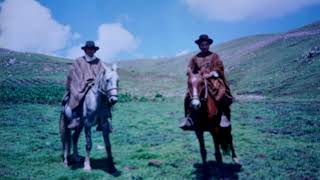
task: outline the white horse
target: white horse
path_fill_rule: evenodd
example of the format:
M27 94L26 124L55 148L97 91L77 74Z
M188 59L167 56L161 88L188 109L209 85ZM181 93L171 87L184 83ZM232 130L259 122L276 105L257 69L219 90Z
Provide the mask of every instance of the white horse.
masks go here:
M119 77L117 73L117 68L115 64L110 68L104 66L104 70L100 72L96 79L94 84L87 93L84 99L82 106L82 111L80 119L80 125L74 129L72 136L73 146L73 157L75 161L80 161L80 156L79 158L77 144L79 136L84 126L85 131L86 147L86 155L84 163L84 170L91 171L90 158L90 152L92 148L91 133L91 127L97 124L97 118L100 122L102 127L102 132L105 144L105 148L108 156L107 161L109 165L111 173L116 171L114 165L109 137L111 130L111 107L117 102L118 98L118 87ZM68 167L68 156L70 155L71 137L71 130L67 126L70 121L72 117L72 111L67 105L62 108L60 119L60 131L64 154L64 165Z

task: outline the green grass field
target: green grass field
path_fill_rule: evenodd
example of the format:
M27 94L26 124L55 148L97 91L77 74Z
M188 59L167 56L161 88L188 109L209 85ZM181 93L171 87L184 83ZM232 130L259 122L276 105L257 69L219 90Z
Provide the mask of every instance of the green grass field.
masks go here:
M241 170L232 164L229 155L224 155L225 166L219 171L215 165L213 144L209 134L206 135L206 142L208 153L208 159L210 163L210 174L211 178L270 179L317 179L320 175L320 150L320 132L319 127L320 107L319 103L305 102L238 102L233 105L233 134L236 151L243 164ZM134 101L117 104L114 110L113 126L114 130L111 137L113 151L116 167L121 173L119 179L195 179L203 177L200 164L201 160L197 141L193 132L184 132L177 127L178 120L182 115L182 98L171 98L159 101ZM102 135L93 129L92 172L88 173L83 170L81 165L65 168L62 161L58 126L59 106L36 104L20 104L16 105L0 105L1 116L0 123L1 148L0 175L4 179L109 179L114 177L106 172L105 155ZM81 156L85 154L84 134L80 138L79 148ZM159 167L147 165L153 160L158 161Z

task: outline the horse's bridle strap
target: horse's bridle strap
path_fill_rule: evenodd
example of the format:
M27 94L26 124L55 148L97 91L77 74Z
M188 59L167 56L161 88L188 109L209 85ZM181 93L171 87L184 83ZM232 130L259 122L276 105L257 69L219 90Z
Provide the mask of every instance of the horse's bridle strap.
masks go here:
M103 89L99 89L97 90L103 94L103 95L108 96L108 93L112 90L117 90L117 88L112 88L110 89L106 90L108 91L104 91ZM118 95L111 95L116 97Z
M204 86L205 90L205 95L204 100L207 100L208 96L208 88L207 81L205 78L204 80L205 88ZM200 95L194 96L193 96L189 88L188 87L188 92L190 96L190 98L191 100L196 99L200 99L199 96Z

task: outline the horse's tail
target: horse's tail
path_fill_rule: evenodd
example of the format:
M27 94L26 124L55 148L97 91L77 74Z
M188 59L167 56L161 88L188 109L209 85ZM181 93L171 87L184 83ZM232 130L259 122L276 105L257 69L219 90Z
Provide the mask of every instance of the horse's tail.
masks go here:
M68 102L68 101L70 97L70 92L66 92L63 97L61 104L61 108L59 124L59 128L61 141L63 144L63 146L66 140L66 131L68 130L67 127L67 120L68 120L65 113L65 109L66 109L65 107Z
M62 110L60 114L59 127L59 129L61 141L63 143L65 142L66 126L64 111Z

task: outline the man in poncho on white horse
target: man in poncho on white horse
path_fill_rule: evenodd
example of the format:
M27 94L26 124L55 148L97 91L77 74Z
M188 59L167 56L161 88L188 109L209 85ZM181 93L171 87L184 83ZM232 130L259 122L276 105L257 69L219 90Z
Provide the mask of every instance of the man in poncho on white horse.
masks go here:
M117 95L118 75L116 70L116 66L114 66L110 69L103 64L100 59L93 54L100 48L95 45L93 41L87 41L85 45L81 48L85 51L85 55L76 59L71 68L67 77L66 86L66 90L62 104L63 105L60 122L60 129L64 152L64 164L68 166L68 156L70 152L71 130L75 130L72 136L73 146L73 156L74 160L79 161L79 158L77 148L77 144L80 132L85 126L86 144L86 157L84 167L85 170L91 170L90 161L90 151L92 147L91 136L91 127L96 124L98 124L97 131L103 131L103 135L108 156L108 163L110 163L112 171L115 170L113 163L111 152L111 147L109 139L109 134L112 130L110 122L111 116L111 108L117 101Z

